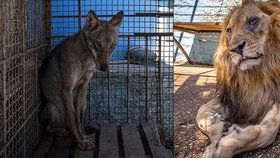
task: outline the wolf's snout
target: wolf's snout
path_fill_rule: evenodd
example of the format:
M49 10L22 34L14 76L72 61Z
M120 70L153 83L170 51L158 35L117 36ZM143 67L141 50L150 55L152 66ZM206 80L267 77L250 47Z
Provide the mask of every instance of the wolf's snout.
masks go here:
M106 64L102 64L100 67L100 70L103 71L107 71L109 66L107 65L109 64L104 63Z

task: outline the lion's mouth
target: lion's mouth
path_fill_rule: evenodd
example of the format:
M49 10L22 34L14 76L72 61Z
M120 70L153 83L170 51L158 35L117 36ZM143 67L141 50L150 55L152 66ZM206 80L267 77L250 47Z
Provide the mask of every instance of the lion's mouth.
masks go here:
M256 59L254 60L261 58L259 57L251 57L243 56L240 60L241 62L249 59Z
M257 53L257 56L252 57L248 56L242 56L240 60L240 63L247 60L252 59L250 60L255 60L260 59L263 55L264 54Z

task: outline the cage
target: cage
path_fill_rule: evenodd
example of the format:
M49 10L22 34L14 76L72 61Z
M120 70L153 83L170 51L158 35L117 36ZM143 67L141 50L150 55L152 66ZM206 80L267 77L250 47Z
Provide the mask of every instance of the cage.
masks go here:
M43 24L44 22L44 5L42 0L1 0L0 3L0 80L0 129L0 157L28 157L36 145L39 138L38 108L39 106L39 91L37 81L37 69L39 65L38 59L38 55L45 52L45 44Z
M104 123L115 123L153 120L164 125L168 131L169 135L172 136L172 119L173 107L172 103L173 97L173 69L172 56L173 52L172 35L173 15L171 1L151 0L146 1L130 0L107 0L103 1L77 0L53 0L49 2L50 7L49 29L49 44L53 47L67 37L69 37L83 28L85 22L85 18L89 10L94 10L100 20L108 20L120 10L124 10L125 16L121 26L118 44L112 55L109 71L107 73L99 72L95 73L92 79L89 89L88 102L88 106L84 122L88 124L93 122Z
M0 88L0 127L4 130L0 130L0 157L28 157L40 139L39 112L40 99L39 94L40 90L37 82L38 78L38 70L41 62L46 56L50 50L66 38L70 37L83 28L88 10L94 10L100 20L108 20L119 11L123 9L125 16L120 31L118 44L113 53L108 72L94 72L89 88L87 100L87 110L84 117L84 124L103 123L113 123L118 124L126 122L141 122L152 121L163 125L168 134L169 142L172 142L173 128L173 43L173 17L172 0L149 0L143 1L135 0L23 0L1 0L0 5Z

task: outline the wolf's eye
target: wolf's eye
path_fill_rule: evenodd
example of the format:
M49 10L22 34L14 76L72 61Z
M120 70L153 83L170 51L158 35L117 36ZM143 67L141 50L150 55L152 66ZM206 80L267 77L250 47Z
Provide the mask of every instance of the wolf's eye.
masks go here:
M103 47L101 42L100 41L96 41L95 44L100 48L102 48Z
M112 47L113 49L116 45L116 42L113 42Z

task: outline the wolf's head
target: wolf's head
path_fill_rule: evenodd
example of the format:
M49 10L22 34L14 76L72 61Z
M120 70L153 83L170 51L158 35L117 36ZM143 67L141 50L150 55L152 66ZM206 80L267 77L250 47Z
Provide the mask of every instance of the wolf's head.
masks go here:
M107 71L109 66L109 62L112 52L118 41L119 28L121 23L124 16L124 15L123 11L118 12L110 21L99 21L95 13L91 10L88 14L86 18L86 25L84 29L84 33L87 40L87 44L91 51L94 57L97 69L103 71Z

